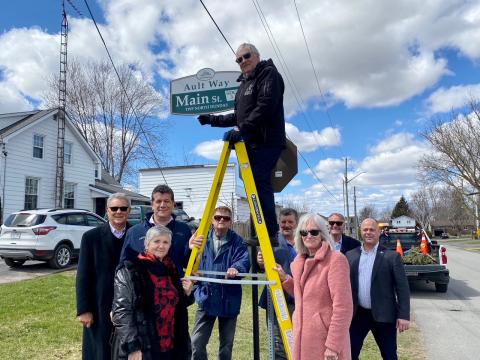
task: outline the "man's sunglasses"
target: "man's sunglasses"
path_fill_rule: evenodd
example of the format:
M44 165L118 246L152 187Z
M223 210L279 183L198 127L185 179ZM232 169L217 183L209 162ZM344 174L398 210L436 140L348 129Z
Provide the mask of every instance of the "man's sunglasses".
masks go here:
M119 207L117 206L113 206L108 208L113 212L117 212L119 209L121 212L125 212L130 208L127 206L121 206Z
M329 225L332 226L334 225L341 226L343 225L343 222L341 221L329 221Z
M312 236L317 236L322 232L318 229L314 229L310 230L300 230L299 232L301 236L306 237L309 233Z
M237 63L240 64L244 61L242 60L246 60L250 58L252 54L250 53L251 52L247 53L242 56L237 57L236 60Z
M219 221L223 219L223 220L227 222L231 220L231 217L230 216L220 215L216 215L213 217L215 221Z

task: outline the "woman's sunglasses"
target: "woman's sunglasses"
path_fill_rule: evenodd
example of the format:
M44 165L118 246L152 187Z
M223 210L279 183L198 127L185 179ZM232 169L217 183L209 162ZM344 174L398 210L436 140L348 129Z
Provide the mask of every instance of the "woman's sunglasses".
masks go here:
M317 229L313 229L311 230L300 230L299 232L301 236L306 237L309 233L312 236L318 236L321 232L321 231Z

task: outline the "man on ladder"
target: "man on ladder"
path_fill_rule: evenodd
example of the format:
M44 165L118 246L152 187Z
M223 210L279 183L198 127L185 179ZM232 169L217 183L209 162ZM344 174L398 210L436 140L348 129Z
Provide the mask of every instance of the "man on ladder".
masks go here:
M208 114L200 115L198 119L201 125L209 124L213 127L224 127L237 126L239 131L233 129L227 133L224 140L233 143L243 140L245 144L264 217L272 247L278 247L278 227L275 209L274 194L270 180L271 173L286 145L285 125L283 103L284 83L282 77L271 60L260 60L260 53L253 44L244 43L239 46L236 55L236 61L239 65L242 73L238 80L241 84L237 91L235 99L235 112L225 115L214 115Z

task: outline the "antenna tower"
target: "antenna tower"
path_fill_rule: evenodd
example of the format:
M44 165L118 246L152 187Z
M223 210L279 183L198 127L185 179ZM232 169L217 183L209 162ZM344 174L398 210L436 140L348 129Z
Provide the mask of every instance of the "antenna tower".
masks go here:
M67 55L68 25L67 16L65 10L64 1L62 1L62 12L61 35L60 58L59 94L59 103L57 121L58 121L57 142L56 182L55 189L55 207L59 208L63 208L64 178L64 153L65 131L65 113L66 95Z

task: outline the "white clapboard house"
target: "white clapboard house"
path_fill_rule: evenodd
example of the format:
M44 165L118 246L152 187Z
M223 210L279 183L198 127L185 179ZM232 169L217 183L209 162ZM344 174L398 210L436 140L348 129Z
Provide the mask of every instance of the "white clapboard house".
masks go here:
M0 192L2 215L7 215L17 210L40 208L55 208L55 192L57 141L57 119L58 109L51 109L16 113L0 114ZM148 203L149 199L135 193L127 191L103 170L99 158L67 117L65 129L64 162L64 199L63 204L65 208L78 208L87 209L103 215L105 211L106 199L111 194L118 191L127 192L136 203Z

